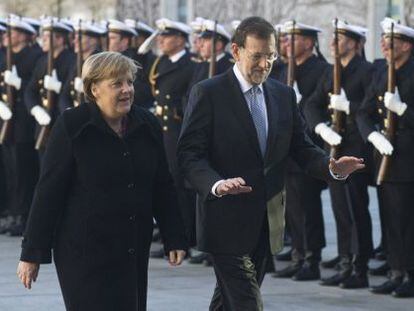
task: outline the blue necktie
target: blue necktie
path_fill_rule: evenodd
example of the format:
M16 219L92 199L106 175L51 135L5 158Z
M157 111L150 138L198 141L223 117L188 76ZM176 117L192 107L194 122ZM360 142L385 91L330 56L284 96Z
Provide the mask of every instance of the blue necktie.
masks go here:
M250 111L256 130L261 151L263 157L266 151L267 138L266 121L266 108L263 102L259 100L259 96L262 91L258 86L254 86L246 92L246 95Z

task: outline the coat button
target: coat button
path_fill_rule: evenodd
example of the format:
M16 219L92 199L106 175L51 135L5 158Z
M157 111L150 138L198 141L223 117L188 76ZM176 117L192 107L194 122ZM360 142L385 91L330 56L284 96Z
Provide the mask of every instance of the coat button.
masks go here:
M128 184L128 188L130 189L134 188L134 184L133 183L129 183L131 184Z
M130 221L135 221L136 217L136 215L131 215L129 218Z
M132 255L135 254L135 249L131 248L129 250L128 248L128 253Z
M123 156L126 157L130 155L131 154L127 151L123 153Z

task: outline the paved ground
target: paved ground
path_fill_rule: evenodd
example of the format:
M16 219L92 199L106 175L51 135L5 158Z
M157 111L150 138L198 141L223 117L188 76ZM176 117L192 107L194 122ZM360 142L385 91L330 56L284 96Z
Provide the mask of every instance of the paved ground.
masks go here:
M288 280L275 279L267 275L262 288L265 310L276 310L280 311L323 310L345 311L354 310L414 310L414 299L401 300L386 296L375 296L367 290L344 290L337 288L328 288L319 286L317 282L311 282L301 283ZM195 311L208 310L209 301L214 284L214 276L212 270L208 268L186 264L179 268L171 268L162 260L152 260L150 266L149 297L149 310L160 311ZM50 265L42 266L38 282L31 291L25 290L18 282L15 271L19 253L20 239L0 236L0 311L63 311L64 307L57 282L54 267ZM334 257L336 251L335 240L335 228L327 194L324 192L324 208L328 246L323 253L324 258ZM374 229L374 237L377 244L379 237L378 212L374 193L371 191L373 201L371 207ZM377 277L369 279L373 285L380 283L386 279ZM323 276L330 275L331 271L325 270ZM280 264L277 268L283 268L284 264ZM379 263L371 262L372 266Z

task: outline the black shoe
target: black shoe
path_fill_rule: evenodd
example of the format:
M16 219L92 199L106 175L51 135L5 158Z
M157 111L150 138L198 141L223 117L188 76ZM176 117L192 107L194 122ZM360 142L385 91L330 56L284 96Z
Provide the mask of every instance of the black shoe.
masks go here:
M279 254L275 256L276 258L276 260L281 261L291 261L292 259L292 249L289 250L284 253Z
M388 263L384 263L379 266L378 267L369 269L369 274L373 276L387 276L390 270Z
M191 264L201 264L207 259L208 255L209 254L203 253L193 256L190 256L189 260L187 261Z
M152 242L160 242L161 240L161 235L159 231L154 231L152 238Z
M341 257L337 256L336 257L330 260L324 261L321 262L321 267L327 269L334 269L336 265L340 262L340 258Z
M304 281L319 280L320 278L320 272L319 265L317 264L306 264L302 266L302 267L292 278L293 280L298 281Z
M159 258L164 258L165 254L164 249L161 247L160 249L156 250L150 252L150 258L156 258L161 259Z
M330 277L322 279L320 283L320 285L325 286L338 286L348 278L349 278L352 272L352 270L345 270L347 271L340 272Z
M365 288L369 287L368 277L367 277L366 273L360 274L355 274L355 273L341 283L339 284L340 288L347 289L358 289Z
M414 280L408 280L404 282L397 288L395 290L392 294L394 297L399 298L410 298L414 297Z
M302 267L302 263L296 263L291 265L290 265L283 269L275 272L272 276L276 278L292 278Z
M373 286L371 289L371 292L375 294L390 294L399 287L402 283L402 278L395 278L387 281L382 284L377 286Z

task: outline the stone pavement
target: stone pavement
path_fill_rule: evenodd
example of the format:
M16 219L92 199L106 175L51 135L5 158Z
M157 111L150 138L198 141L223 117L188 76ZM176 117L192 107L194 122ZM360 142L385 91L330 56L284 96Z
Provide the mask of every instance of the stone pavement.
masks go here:
M414 299L398 299L388 296L377 296L372 294L367 290L344 290L337 288L328 288L320 286L317 282L298 282L282 279L275 279L268 275L265 279L262 289L265 310L291 311L314 310L352 311L367 310L385 310L389 311L414 310ZM186 263L180 268L170 268L164 260L150 260L148 309L156 311L197 311L207 310L214 285L214 274L211 268ZM64 308L53 264L41 266L39 277L31 291L25 290L19 283L15 272L20 248L20 239L7 237L0 235L0 311L63 311ZM335 227L326 190L323 196L326 232L328 245L323 254L323 258L331 258L336 254L335 235ZM370 189L372 202L370 209L372 213L375 243L379 241L379 226L377 205L374 191ZM369 280L374 285L384 282L385 278L376 277ZM330 275L333 271L323 270L323 276ZM279 268L283 268L285 264L280 263ZM376 261L371 265L378 265Z

